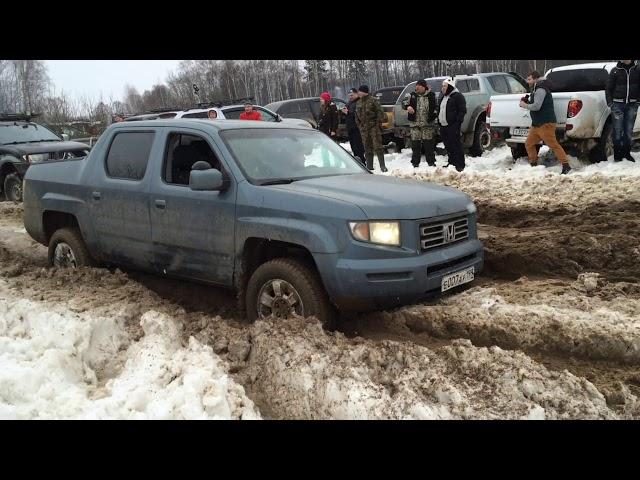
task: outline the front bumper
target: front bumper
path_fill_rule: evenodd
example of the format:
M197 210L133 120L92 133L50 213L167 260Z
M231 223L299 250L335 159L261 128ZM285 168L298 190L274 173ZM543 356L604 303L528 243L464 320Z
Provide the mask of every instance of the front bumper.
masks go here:
M475 238L444 248L411 257L361 260L339 258L337 254L329 254L317 255L315 259L324 281L325 287L333 303L341 310L358 311L366 311L399 306L412 303L440 294L442 276L474 266L476 275L481 272L484 260L482 243Z

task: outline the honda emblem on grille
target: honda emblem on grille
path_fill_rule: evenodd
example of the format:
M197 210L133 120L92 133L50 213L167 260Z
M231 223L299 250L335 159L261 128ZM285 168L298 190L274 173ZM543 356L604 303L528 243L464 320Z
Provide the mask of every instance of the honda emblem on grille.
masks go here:
M453 241L455 237L455 227L454 223L447 223L442 226L443 230L443 242L445 243L449 243Z

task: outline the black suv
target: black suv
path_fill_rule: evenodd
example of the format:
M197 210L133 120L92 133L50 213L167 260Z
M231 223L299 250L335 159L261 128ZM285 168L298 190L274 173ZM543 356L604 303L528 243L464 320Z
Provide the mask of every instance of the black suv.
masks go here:
M319 97L308 97L281 101L270 103L264 107L280 115L285 118L296 118L306 120L315 128L317 128L320 112L320 101ZM337 131L337 135L338 139L344 141L348 140L348 133L345 121L345 116L341 113L342 108L346 106L346 102L338 98L332 98L332 102L336 104L339 116L339 125Z
M54 160L61 160L86 156L91 148L87 144L70 141L64 141L49 129L30 120L36 115L0 114L0 192L9 200L17 202L22 201L22 183L23 177L30 164Z

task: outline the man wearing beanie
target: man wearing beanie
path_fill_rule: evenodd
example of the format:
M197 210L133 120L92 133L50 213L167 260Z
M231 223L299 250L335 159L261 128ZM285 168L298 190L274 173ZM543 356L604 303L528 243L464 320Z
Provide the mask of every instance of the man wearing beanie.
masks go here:
M402 108L407 110L411 130L412 164L416 169L419 166L423 147L424 147L428 165L435 166L434 139L434 133L435 121L437 117L436 108L436 98L434 93L429 90L427 83L424 79L419 79L416 84L415 91L408 94L402 103Z
M349 102L342 110L342 112L345 116L345 121L347 128L349 140L353 156L358 158L363 163L365 163L364 148L359 128L356 122L356 111L357 103L359 99L357 88L351 88L349 92Z
M358 94L360 98L357 104L356 113L356 121L360 131L365 151L366 167L373 172L373 163L374 153L377 155L380 166L381 172L387 172L384 159L384 152L382 144L382 136L381 125L386 119L386 114L377 100L373 97L369 95L369 87L366 85L361 85L358 89Z
M334 102L331 102L331 95L327 92L323 92L320 96L320 114L318 124L318 129L334 140L337 140L337 130L339 121L337 108Z
M458 91L452 78L448 77L443 81L441 90L443 94L440 100L438 120L440 124L440 134L446 149L448 157L448 163L454 166L459 172L465 169L465 159L462 142L461 133L461 128L466 112L466 101L463 95Z
M635 60L620 60L610 73L605 92L607 104L612 110L613 127L614 161L620 161L624 159L635 162L631 154L631 147L633 143L633 132L640 101L640 69Z

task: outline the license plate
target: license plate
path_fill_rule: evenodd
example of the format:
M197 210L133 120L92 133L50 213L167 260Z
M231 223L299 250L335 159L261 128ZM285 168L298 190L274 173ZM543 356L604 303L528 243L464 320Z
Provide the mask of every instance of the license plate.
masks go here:
M528 136L529 130L528 128L514 128L512 132L512 135L515 136Z
M442 278L441 287L441 291L443 292L459 285L470 282L474 280L474 267L471 267L464 270L447 275Z

